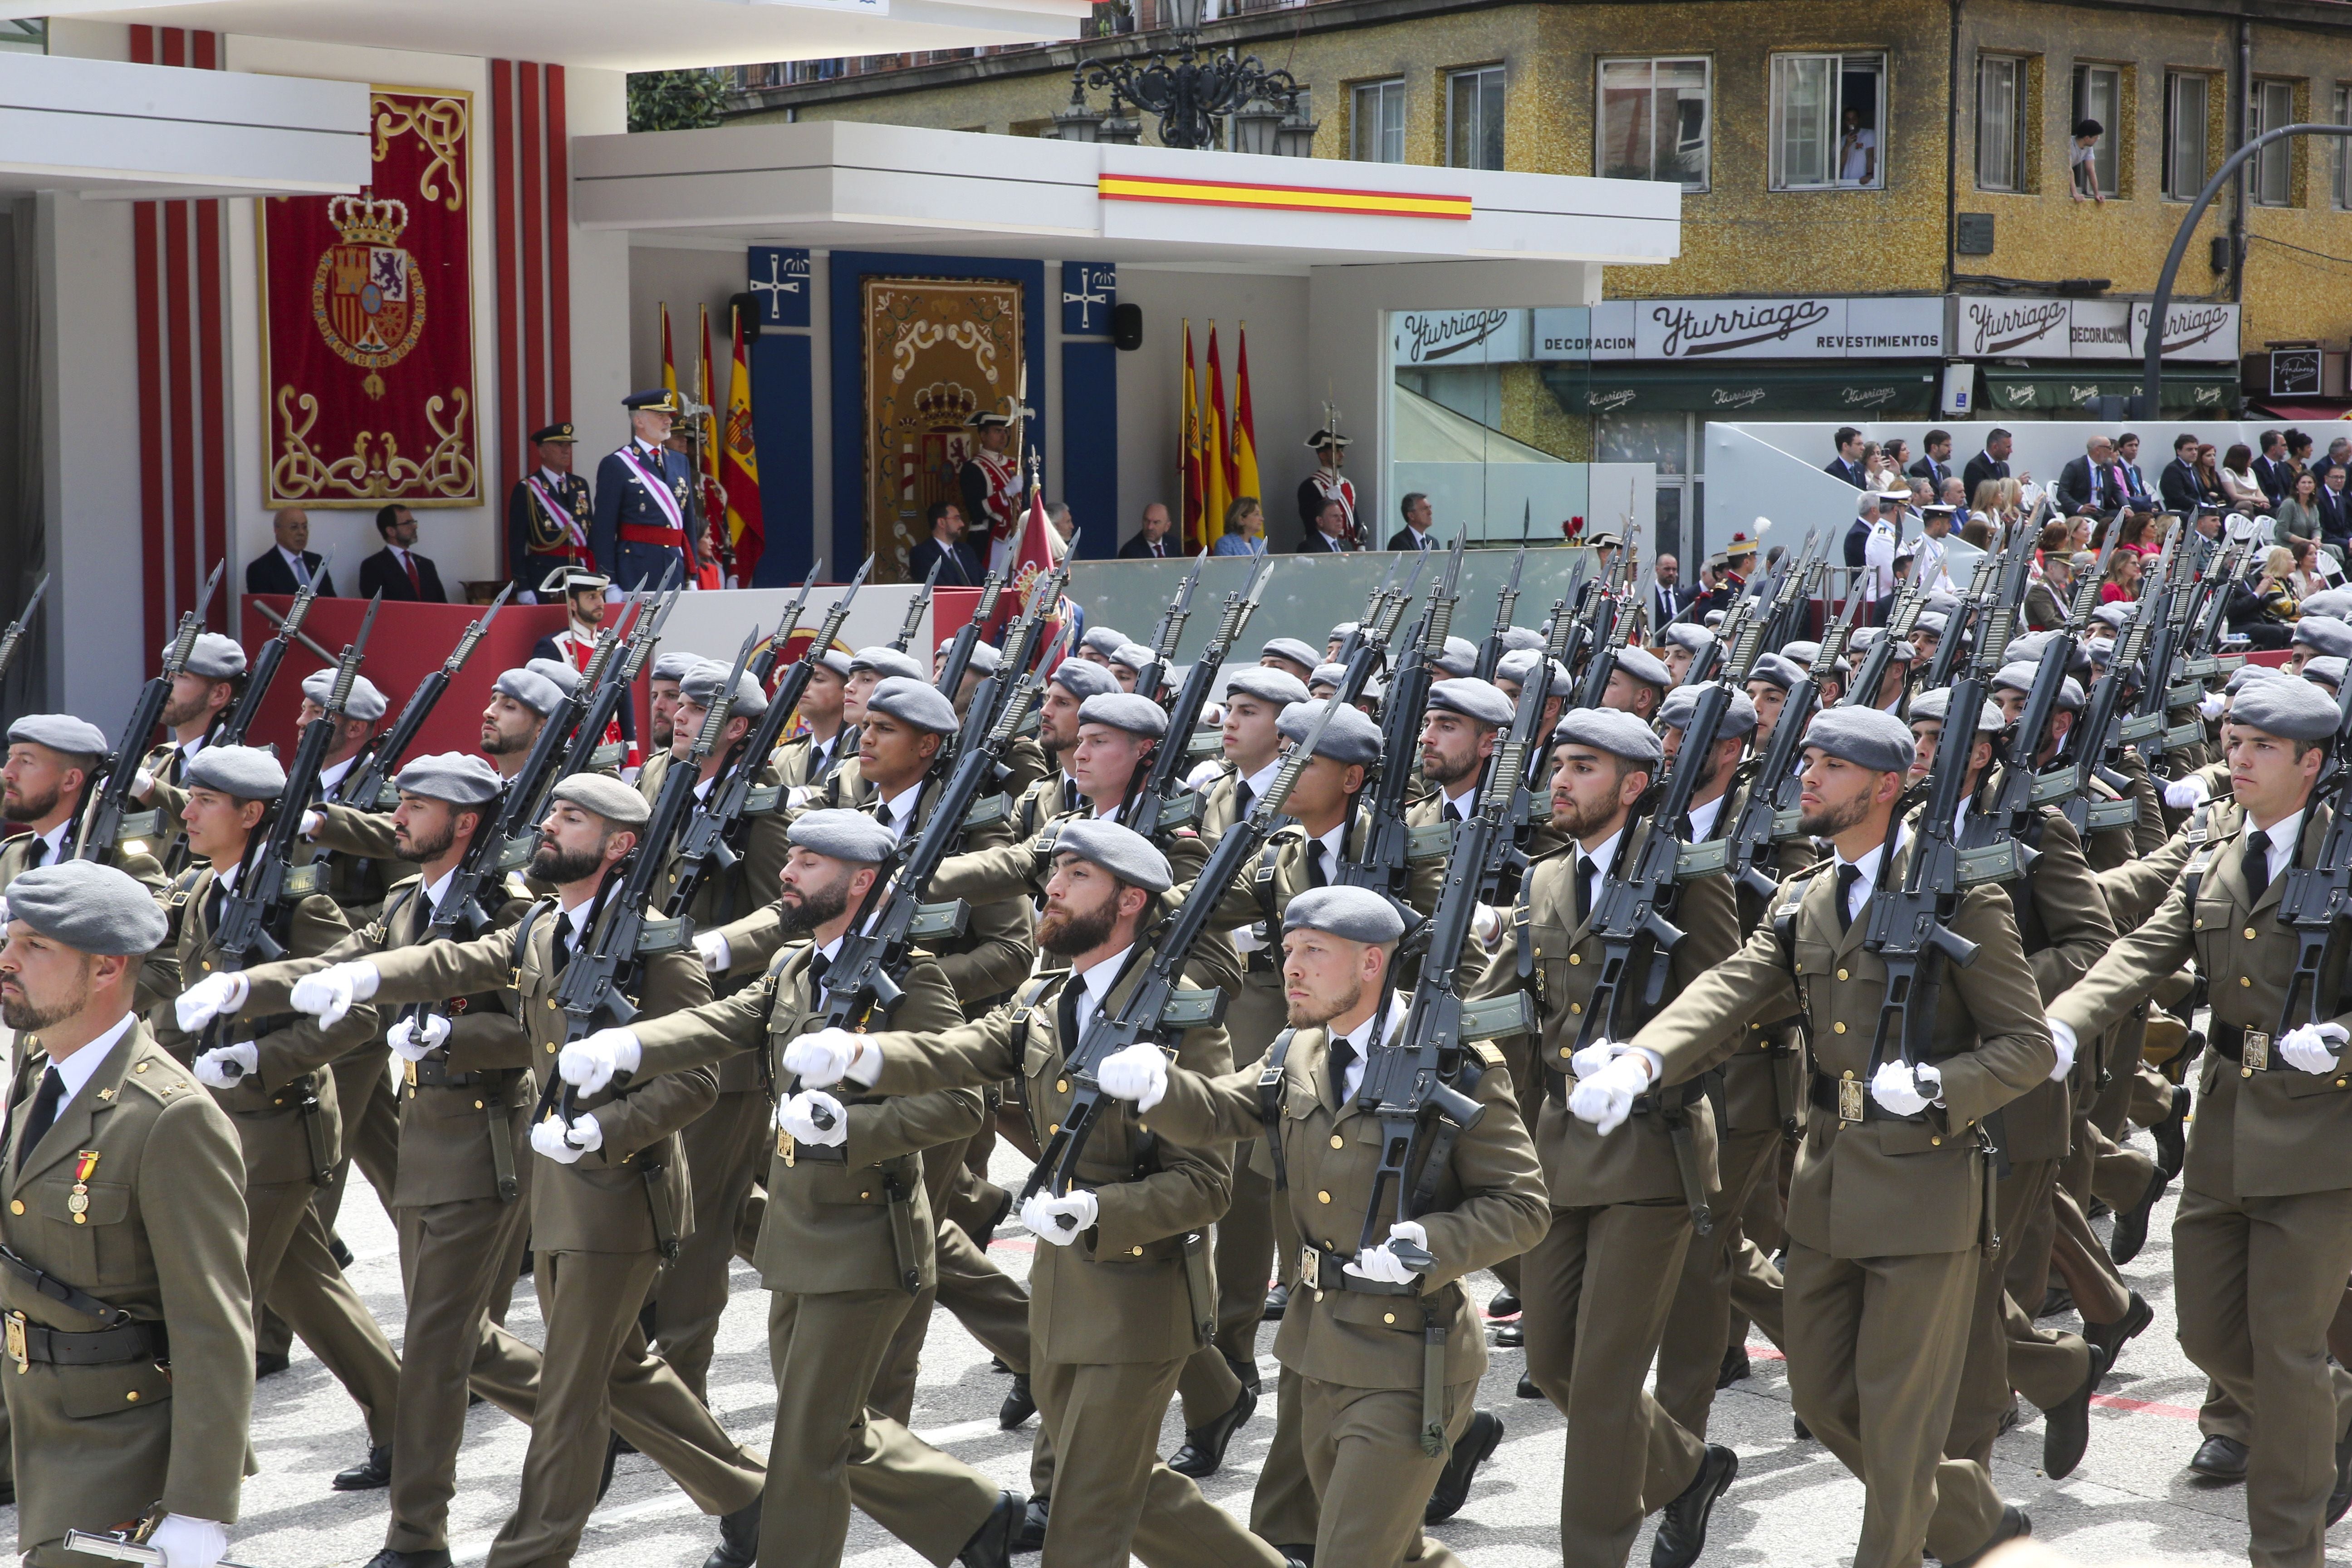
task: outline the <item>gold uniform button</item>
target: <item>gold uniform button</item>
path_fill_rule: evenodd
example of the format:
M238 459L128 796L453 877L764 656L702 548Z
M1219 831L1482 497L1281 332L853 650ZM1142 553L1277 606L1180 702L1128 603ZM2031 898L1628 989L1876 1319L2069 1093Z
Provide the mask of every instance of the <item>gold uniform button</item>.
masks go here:
M1393 1325L1396 1321L1395 1314L1391 1312L1383 1314L1383 1323Z
M11 1201L10 1211L13 1215L21 1215L26 1213L26 1206L21 1200Z
M85 1226L88 1222L86 1214L77 1213L72 1215L73 1224Z
M2252 1068L2242 1068L2242 1078L2251 1079L2252 1072Z
M1055 1088L1056 1092L1067 1093L1069 1088L1067 1079L1056 1079Z
M1852 1070L1847 1070L1843 1073L1843 1078L1847 1080L1852 1080L1855 1075Z
M1849 973L1846 969L1841 968L1836 972L1836 978L1841 981L1846 981L1849 977Z
M1315 1301L1319 1305L1324 1299L1324 1291L1318 1289L1314 1293Z
M135 1073L143 1074L148 1071L152 1064L147 1062L141 1062L136 1064L133 1069Z
M2244 930L2244 939L2251 942L2258 939L2254 928L2249 927Z
M555 1054L558 1048L556 1045L551 1042L545 1047L549 1054Z
M860 1200L866 1200L870 1199L870 1191L861 1191L860 1195Z
M1136 1246L1131 1249L1133 1256L1139 1257L1143 1256L1145 1248L1140 1246Z
M2242 987L2251 987L2252 982L2250 976L2241 976L2241 982Z
M1331 1148L1337 1150L1344 1148L1344 1139L1340 1135L1333 1134L1329 1141Z
M137 1402L140 1397L139 1392L135 1390L126 1392L126 1402Z
M1058 1124L1049 1124L1049 1135L1057 1134L1060 1129Z
M1843 1036L1847 1031L1847 1025L1843 1021L1838 1021L1833 1024L1833 1033Z
M1559 1055L1564 1058L1573 1058L1573 1047L1562 1047L1559 1050Z
M1580 954L1571 953L1569 958L1569 963L1572 965L1580 965L1581 961Z
M212 970L213 966L210 961L202 961L200 967L208 972Z
M1330 1194L1327 1191L1321 1191L1317 1194L1318 1204L1328 1205L1332 1201Z
M1931 1146L1940 1146L1941 1139L1939 1135L1931 1135Z
M480 1110L485 1109L485 1103L480 1100L477 1100L474 1105L474 1109Z

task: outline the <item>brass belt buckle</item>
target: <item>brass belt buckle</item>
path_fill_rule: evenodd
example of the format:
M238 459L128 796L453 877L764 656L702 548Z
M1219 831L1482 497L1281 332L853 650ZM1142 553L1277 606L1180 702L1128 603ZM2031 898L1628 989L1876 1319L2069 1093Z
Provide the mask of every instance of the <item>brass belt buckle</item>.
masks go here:
M2268 1069L2272 1037L2268 1032L2251 1030L2244 1031L2242 1051L2242 1063L2248 1070L2260 1071Z
M791 1134L779 1131L777 1136L777 1153L788 1169L794 1167L796 1161L796 1142Z
M1322 1284L1320 1277L1321 1253L1314 1246L1308 1245L1301 1247L1301 1281L1311 1289L1322 1289Z
M406 1086L413 1089L418 1085L417 1065L415 1059L403 1058L403 1071Z
M5 1352L14 1363L20 1375L28 1370L27 1348L25 1314L16 1311L5 1313Z
M1841 1122L1851 1123L1860 1122L1865 1119L1864 1083L1850 1076L1837 1080L1838 1102L1838 1115Z

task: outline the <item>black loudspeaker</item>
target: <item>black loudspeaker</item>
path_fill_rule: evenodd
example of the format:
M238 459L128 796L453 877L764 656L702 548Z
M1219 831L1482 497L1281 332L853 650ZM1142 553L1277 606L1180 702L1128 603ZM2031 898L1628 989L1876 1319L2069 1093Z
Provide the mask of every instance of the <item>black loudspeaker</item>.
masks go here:
M732 294L730 300L730 308L742 323L743 335L747 343L758 340L761 335L762 310L758 294L748 291Z
M1143 340L1143 315L1139 305L1120 302L1113 307L1110 318L1111 334L1115 348L1123 351L1132 351L1140 347Z

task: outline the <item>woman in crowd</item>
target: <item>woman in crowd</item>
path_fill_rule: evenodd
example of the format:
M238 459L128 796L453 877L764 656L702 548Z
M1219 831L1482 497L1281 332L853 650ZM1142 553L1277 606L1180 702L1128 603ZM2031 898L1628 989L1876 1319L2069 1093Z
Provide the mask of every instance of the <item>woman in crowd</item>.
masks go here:
M2298 603L2323 590L2329 584L2318 542L2309 539L2301 539L2289 546L2293 552L2294 567L2289 580L2291 591Z
M1234 499L1228 506L1224 521L1224 531L1213 543L1211 553L1217 556L1265 554L1267 549L1261 502L1256 497L1244 496Z
M2231 631L2244 636L2257 648L2270 649L2288 647L2292 639L2291 625L2297 616L2297 601L2290 586L2295 558L2287 548L2273 546L2264 555L2259 574L2232 584L2225 612Z
M2228 510L2231 505L2231 499L2221 480L2216 448L2210 444L2202 444L2196 448L2193 464L2193 471L2201 504L2220 510Z
M2137 597L2146 559L2137 549L2119 545L2109 556L2100 592L2101 604L2135 601Z
M2236 511L2247 517L2271 511L2271 503L2253 474L2252 467L2253 454L2250 446L2242 442L2232 444L2228 449L2221 468L2220 479L2226 498Z
M2289 494L2279 503L2274 514L2273 536L2275 542L2291 548L2300 543L2315 542L2321 535L2321 521L2316 494L2319 483L2313 475L2306 471L2295 473Z

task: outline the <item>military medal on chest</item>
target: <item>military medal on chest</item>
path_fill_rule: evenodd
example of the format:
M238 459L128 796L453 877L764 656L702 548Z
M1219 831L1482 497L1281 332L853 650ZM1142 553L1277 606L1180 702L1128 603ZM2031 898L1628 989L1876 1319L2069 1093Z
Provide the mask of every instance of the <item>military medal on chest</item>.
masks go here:
M100 1151L85 1150L78 1153L74 1174L74 1184L67 1200L67 1207L77 1226L86 1224L89 1200L87 1184L100 1163L101 1155Z

